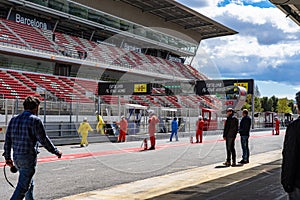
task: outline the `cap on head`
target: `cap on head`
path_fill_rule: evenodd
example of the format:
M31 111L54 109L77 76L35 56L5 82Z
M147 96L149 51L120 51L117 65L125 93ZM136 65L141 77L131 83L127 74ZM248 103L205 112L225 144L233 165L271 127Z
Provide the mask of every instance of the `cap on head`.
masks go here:
M227 108L226 112L232 112L233 113L234 112L233 108Z
M204 118L200 115L199 117L198 115L198 119L201 120Z
M86 122L87 122L87 117L84 117L83 121Z
M121 119L125 118L124 114L123 116L122 114Z
M155 114L153 110L150 110L149 112L149 116L151 116Z

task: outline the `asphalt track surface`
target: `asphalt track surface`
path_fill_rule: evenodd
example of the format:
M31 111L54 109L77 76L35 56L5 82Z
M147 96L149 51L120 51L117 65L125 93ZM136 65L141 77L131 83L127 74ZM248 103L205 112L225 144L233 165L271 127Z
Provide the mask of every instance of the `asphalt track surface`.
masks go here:
M79 148L79 145L62 146L58 147L63 151L63 157L58 159L47 152L43 147L39 157L39 162L35 178L35 199L57 199L91 191L103 191L116 188L121 185L127 186L134 185L135 182L144 180L148 183L155 184L156 177L167 176L171 177L174 173L184 173L189 170L203 170L203 174L207 173L207 166L215 166L210 168L211 172L216 171L219 166L221 167L225 159L225 144L220 133L212 135L205 135L203 144L189 144L189 137L183 138L179 138L179 142L170 142L167 140L157 140L157 146L156 150L150 151L142 151L141 142L113 143L94 143L85 148ZM153 199L267 199L285 199L286 196L279 183L280 175L280 168L281 156L279 155L268 163L268 157L264 157L265 163L246 170L247 165L238 167L240 171L235 172L233 166L225 170L230 172L227 176L214 176L205 182L184 187L176 188L176 184L165 186L171 188L170 192L166 190L149 195ZM271 135L270 131L263 132L252 132L249 145L251 154L253 158L257 155L261 155L273 151L281 151L284 135L284 130L280 136ZM0 197L4 200L9 199L14 189L7 184L2 173L0 175ZM15 185L17 181L17 175L7 171L8 179ZM238 161L241 157L241 150L239 136L236 141L236 146ZM133 199L149 199L149 196L140 197L132 195ZM0 163L0 168L3 169L3 157ZM75 197L69 199L84 199ZM2 148L0 152L2 154Z

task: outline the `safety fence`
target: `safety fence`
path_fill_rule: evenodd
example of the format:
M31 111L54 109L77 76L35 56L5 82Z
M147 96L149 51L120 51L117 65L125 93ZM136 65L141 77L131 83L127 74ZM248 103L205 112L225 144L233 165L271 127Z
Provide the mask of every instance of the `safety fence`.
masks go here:
M128 121L128 134L146 134L148 129L148 118L150 109L156 114L160 120L160 122L157 126L157 132L166 133L171 131L171 122L175 116L179 123L179 132L194 132L197 120L199 115L202 115L202 111L200 108L196 109L188 108L175 108L153 107L148 107L130 104L118 105L91 103L48 101L42 101L40 107L39 116L46 126L47 132L56 137L60 137L77 135L76 130L85 117L86 117L93 128L96 129L97 120L95 112L98 111L103 118L106 124L105 129L106 133L114 135L118 134L118 127L116 122L120 121L120 116L124 115ZM23 110L23 101L16 99L0 99L0 133L5 132L5 128L8 124L11 117L22 112ZM225 114L220 111L214 111L215 115L213 116L209 114L204 116L207 124L210 124L207 130L221 130L223 129L226 118ZM266 127L265 118L263 114L261 114L254 118L254 128L262 128ZM237 117L241 120L241 112L237 112Z

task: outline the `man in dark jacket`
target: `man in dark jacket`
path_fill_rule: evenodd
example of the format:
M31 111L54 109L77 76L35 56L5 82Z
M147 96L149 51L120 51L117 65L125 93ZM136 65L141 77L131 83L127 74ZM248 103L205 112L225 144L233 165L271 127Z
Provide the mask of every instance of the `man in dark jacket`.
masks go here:
M243 150L242 160L238 163L245 164L249 163L249 149L248 144L250 132L251 124L251 119L248 115L248 110L246 109L244 109L242 113L243 117L241 120L240 125L239 133L240 133L242 152Z
M226 146L227 158L225 163L222 163L226 166L236 166L236 157L235 144L235 140L238 130L238 120L234 115L234 111L232 108L228 108L226 112L227 116L227 120L226 120L224 129L223 133L223 137L226 142ZM232 158L232 165L231 162L231 156Z
M288 125L285 136L283 149L282 156L283 154L282 166L281 179L281 183L284 189L288 194L289 195L289 199L293 200L300 199L300 147L299 149L300 143L300 117ZM296 95L296 100L298 108L298 114L300 114L300 93L299 91Z

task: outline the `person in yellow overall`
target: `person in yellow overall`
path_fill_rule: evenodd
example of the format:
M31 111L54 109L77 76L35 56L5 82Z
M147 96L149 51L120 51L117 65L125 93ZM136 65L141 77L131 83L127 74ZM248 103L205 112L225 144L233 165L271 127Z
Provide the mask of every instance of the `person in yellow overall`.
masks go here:
M81 124L80 122L80 125L77 131L80 135L81 133L82 138L81 140L80 147L84 147L84 145L88 146L88 142L87 139L88 133L89 131L93 131L93 130L90 125L87 121L87 120L86 116Z
M105 123L101 115L97 115L97 120L98 122L96 128L97 132L100 132L100 134L104 134L104 129Z

